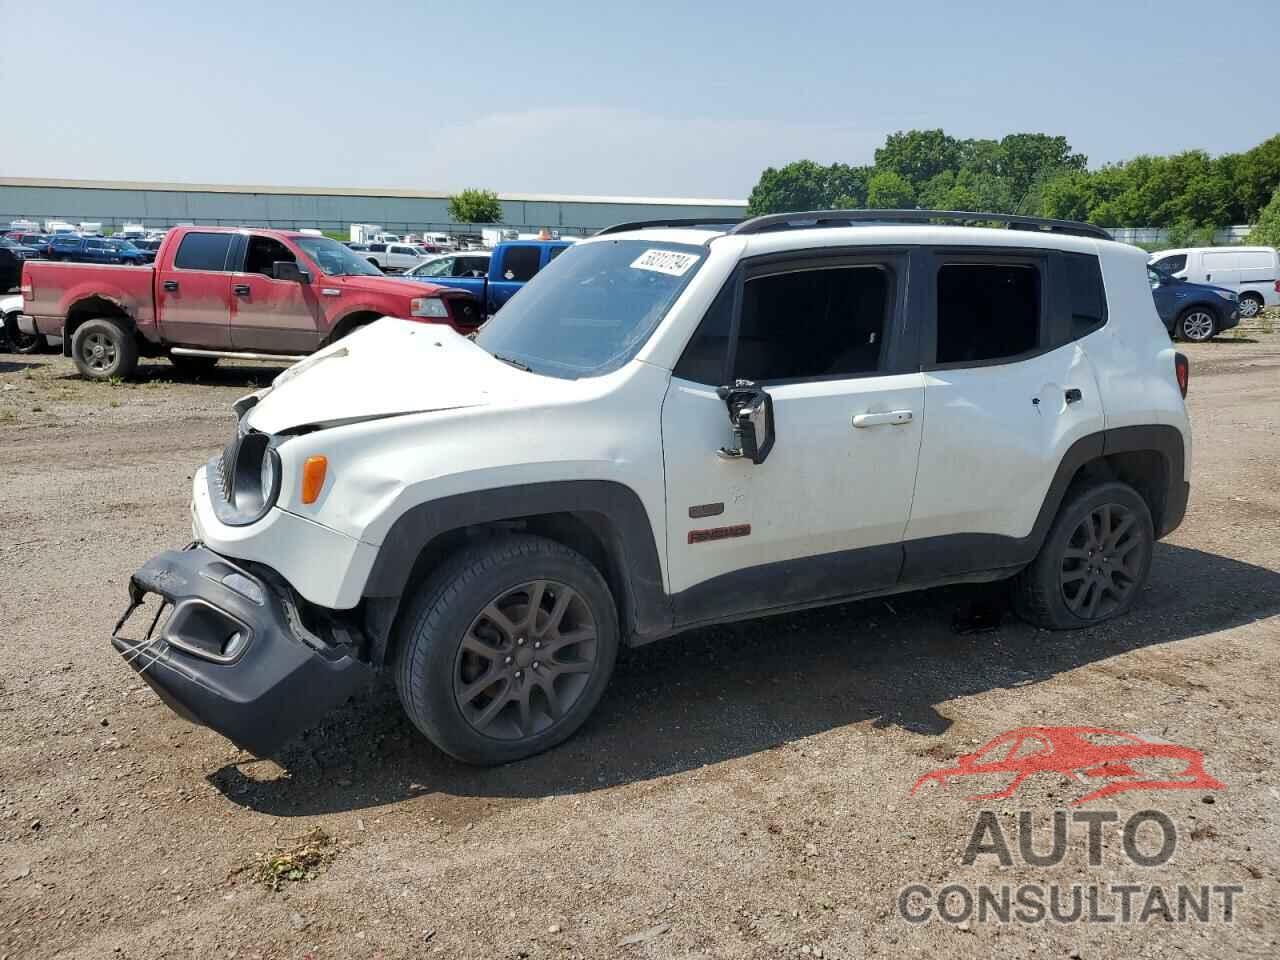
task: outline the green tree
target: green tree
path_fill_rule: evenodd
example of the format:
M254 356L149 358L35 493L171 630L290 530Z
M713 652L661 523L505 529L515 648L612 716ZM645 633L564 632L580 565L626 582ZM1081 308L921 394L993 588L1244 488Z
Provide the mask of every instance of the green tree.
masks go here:
M899 173L889 170L883 170L874 174L868 182L867 199L867 206L874 209L900 209L913 208L915 204L915 192L910 182Z
M887 136L884 146L874 151L876 173L891 172L906 180L913 190L922 186L931 179L944 171L958 169L964 152L961 143L940 129L900 131Z
M1248 236L1248 243L1252 244L1276 247L1280 248L1280 189L1276 189L1268 204L1262 210L1253 229Z
M800 160L778 169L767 168L750 194L747 213L751 216L782 212L861 207L865 204L869 169L864 167L853 167L838 163L827 167L808 160Z
M1276 134L1239 156L1234 180L1236 201L1239 205L1240 222L1255 222L1264 207L1280 187L1280 134Z
M1073 152L1070 144L1065 137L1036 133L1019 133L1003 136L994 152L994 171L1005 183L1012 196L1020 200L1029 192L1036 183L1047 175L1059 171L1078 171L1086 169L1087 161L1085 155Z
M503 214L502 207L495 192L481 189L466 189L448 198L447 211L453 221L461 223L494 223L501 222Z

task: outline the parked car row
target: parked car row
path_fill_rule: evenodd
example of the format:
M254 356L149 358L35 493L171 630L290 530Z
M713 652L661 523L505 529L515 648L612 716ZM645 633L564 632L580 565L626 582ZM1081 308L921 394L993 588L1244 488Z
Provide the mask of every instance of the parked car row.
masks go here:
M1150 264L1156 271L1193 284L1207 284L1234 292L1238 296L1240 316L1251 318L1267 307L1280 305L1280 255L1274 247L1236 247L1207 247L1162 250L1151 255Z

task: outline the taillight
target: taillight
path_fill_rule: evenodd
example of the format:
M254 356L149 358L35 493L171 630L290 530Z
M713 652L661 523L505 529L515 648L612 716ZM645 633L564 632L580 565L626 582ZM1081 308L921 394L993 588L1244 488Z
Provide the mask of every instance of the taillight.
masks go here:
M1189 384L1189 362L1187 357L1180 353L1175 353L1175 376L1182 396L1184 399L1187 395Z
M1274 287L1276 292L1280 295L1280 278L1275 283Z
M24 265L20 282L19 292L26 302L34 299L34 288L33 284L27 272L25 263Z

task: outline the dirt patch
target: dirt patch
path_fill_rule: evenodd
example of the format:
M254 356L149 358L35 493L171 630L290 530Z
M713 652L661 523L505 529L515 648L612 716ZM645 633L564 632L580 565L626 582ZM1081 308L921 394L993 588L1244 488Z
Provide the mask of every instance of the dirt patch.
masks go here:
M1192 360L1193 492L1186 523L1156 551L1151 582L1131 617L1087 632L1051 635L1005 616L996 631L959 636L951 622L972 596L958 587L702 630L628 653L594 719L561 749L513 766L476 771L439 754L408 725L387 685L375 684L270 760L257 760L174 716L112 653L105 639L124 604L127 578L146 558L187 538L190 475L230 436L230 401L266 382L276 370L245 364L188 380L164 362L146 363L141 384L84 384L64 358L0 356L0 631L9 658L0 674L0 954L12 957L804 957L1275 957L1280 933L1280 795L1274 760L1280 749L1280 540L1274 525L1280 506L1280 335L1251 331L1246 341L1182 346ZM1182 832L1171 861L1140 870L1122 860L1120 836L1108 833L1102 865L1090 866L1085 835L1074 832L1059 865L962 863L979 809L976 783L948 783L909 793L916 780L1014 727L1087 724L1198 749L1225 790L1121 794L1106 803L1122 822L1145 807L1164 811ZM898 892L911 883L1241 883L1232 923L907 923L898 913ZM989 806L1010 826L1026 810L1046 844L1054 809L1069 809L1081 785L1046 773ZM278 884L245 882L247 865L273 877L276 863L312 879Z

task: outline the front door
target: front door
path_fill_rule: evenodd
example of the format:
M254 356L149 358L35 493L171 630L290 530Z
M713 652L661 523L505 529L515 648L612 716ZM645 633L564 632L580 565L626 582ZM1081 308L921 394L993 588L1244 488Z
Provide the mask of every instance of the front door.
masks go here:
M299 263L293 250L275 238L251 233L246 238L242 263L231 278L233 309L230 341L235 349L253 352L293 354L309 353L320 345L323 326L317 291L313 285L292 280L276 280L272 274L276 262Z
M229 264L231 247L236 237L235 233L190 231L182 236L171 266L156 271L156 298L158 315L164 338L169 344L210 349L230 348L230 324L231 298Z
M925 305L922 332L926 417L913 505L905 543L904 582L919 584L961 575L1006 569L1030 562L1039 546L1032 534L1058 467L1072 443L1103 430L1103 407L1093 368L1086 352L1087 337L1106 323L1106 300L1096 256L1038 251L950 251L919 252L915 272Z
M668 570L677 624L690 624L843 597L892 586L901 566L901 543L910 509L923 417L923 376L903 366L906 258L873 252L856 256L816 256L808 261L748 262L713 305L674 372L662 411L667 494ZM738 380L755 381L773 398L776 443L762 465L717 454L734 441L727 410L715 387Z

